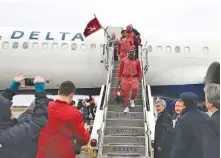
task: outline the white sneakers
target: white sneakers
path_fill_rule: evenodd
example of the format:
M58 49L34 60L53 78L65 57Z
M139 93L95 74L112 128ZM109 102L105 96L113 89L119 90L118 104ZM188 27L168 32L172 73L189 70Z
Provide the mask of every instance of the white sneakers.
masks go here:
M124 110L124 113L129 113L129 108L127 106Z
M131 100L130 103L130 107L134 108L135 106L134 100ZM129 108L127 106L124 110L124 113L128 113L129 112Z
M130 105L133 109L135 106L134 100L132 100L130 101Z

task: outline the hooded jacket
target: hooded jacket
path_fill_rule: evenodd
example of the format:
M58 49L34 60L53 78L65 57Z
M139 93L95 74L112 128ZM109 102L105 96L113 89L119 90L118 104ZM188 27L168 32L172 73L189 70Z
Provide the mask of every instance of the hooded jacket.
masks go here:
M11 103L12 98L15 94L16 93L12 90L8 89L7 90L3 92L0 96L0 135L4 135L5 130L14 126L17 122L17 120L15 119L11 119L11 112L10 108L12 105L12 101ZM4 143L3 141L2 143L0 138L0 157L9 158L14 158L15 154L18 158L21 156L21 152L20 151L17 147L16 145L7 146L7 148Z
M32 115L27 115L17 123L15 125L13 119L10 124L10 122L11 112L9 104L12 104L9 102L16 93L15 92L18 88L19 84L13 81L12 83L7 90L3 93L1 97L1 101L2 105L0 105L0 111L5 110L4 113L0 113L4 121L0 122L1 126L0 143L0 157L3 158L34 158L36 153L34 153L31 157L28 153L29 157L25 157L23 152L24 147L28 141L34 143L37 138L39 131L43 128L46 123L47 117L47 112L48 98L47 98L45 93L44 92L44 83L36 83L35 86L36 93L35 106L33 111L34 111ZM30 152L33 148L29 149L24 150L26 153ZM8 99L9 101L6 100Z

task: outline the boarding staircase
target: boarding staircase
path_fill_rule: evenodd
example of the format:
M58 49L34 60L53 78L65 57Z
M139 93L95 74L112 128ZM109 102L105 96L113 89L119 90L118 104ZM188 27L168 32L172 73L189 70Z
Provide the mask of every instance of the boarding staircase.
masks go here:
M124 113L123 110L124 110L123 103L117 104L112 93L116 88L117 84L117 74L118 68L120 63L113 60L113 57L110 57L108 69L108 73L106 87L106 92L104 106L103 124L101 126L99 147L98 154L97 158L116 157L133 157L148 158L152 157L150 149L150 142L148 130L148 123L146 119L146 95L143 94L146 92L144 79L140 85L138 94L135 100L136 105L134 108L130 107L130 113Z

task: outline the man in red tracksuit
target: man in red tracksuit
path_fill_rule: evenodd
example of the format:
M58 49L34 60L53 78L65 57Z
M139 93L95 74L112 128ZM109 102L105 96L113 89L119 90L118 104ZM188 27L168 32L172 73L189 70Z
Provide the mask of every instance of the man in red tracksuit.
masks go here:
M136 36L135 32L132 30L134 30L132 25L131 24L127 26L126 31L127 29L127 34L129 38L133 39L134 48L135 52L135 57L137 60L139 52L138 51L138 46L142 46L140 37L138 36ZM139 36L139 33L138 34Z
M135 42L139 45L142 46L142 45L139 39L133 31L133 29L131 25L128 25L126 29L128 38L134 39L133 40L133 45Z
M132 90L132 94L130 104L131 107L135 107L135 105L134 101L136 97L139 87L139 82L142 78L142 72L140 62L139 60L135 60L134 57L134 50L130 50L129 52L128 50L128 57L126 57L121 60L119 69L118 74L119 82L121 79L122 86L122 90L124 98L124 108L125 106L124 112L128 113L129 111L128 105L129 103L129 93L131 88Z
M132 38L128 38L127 35L127 34L126 30L122 30L121 32L122 38L121 36L121 40L118 41L118 45L117 52L120 57L120 61L121 60L125 57L127 56L129 50L133 49L134 47L134 46Z
M84 123L82 115L76 107L72 105L73 101L73 96L76 89L74 85L71 81L65 81L60 85L58 93L58 100L51 102L49 102L48 109L48 122L42 130L39 135L38 142L38 150L36 158L75 158L76 155L75 150L74 140L76 140L78 146L86 145L89 141L89 135L88 131L84 127Z

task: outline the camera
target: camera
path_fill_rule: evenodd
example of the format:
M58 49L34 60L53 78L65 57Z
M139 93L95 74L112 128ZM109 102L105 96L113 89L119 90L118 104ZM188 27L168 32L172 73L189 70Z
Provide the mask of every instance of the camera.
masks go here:
M34 78L26 78L25 81L25 86L34 86Z

